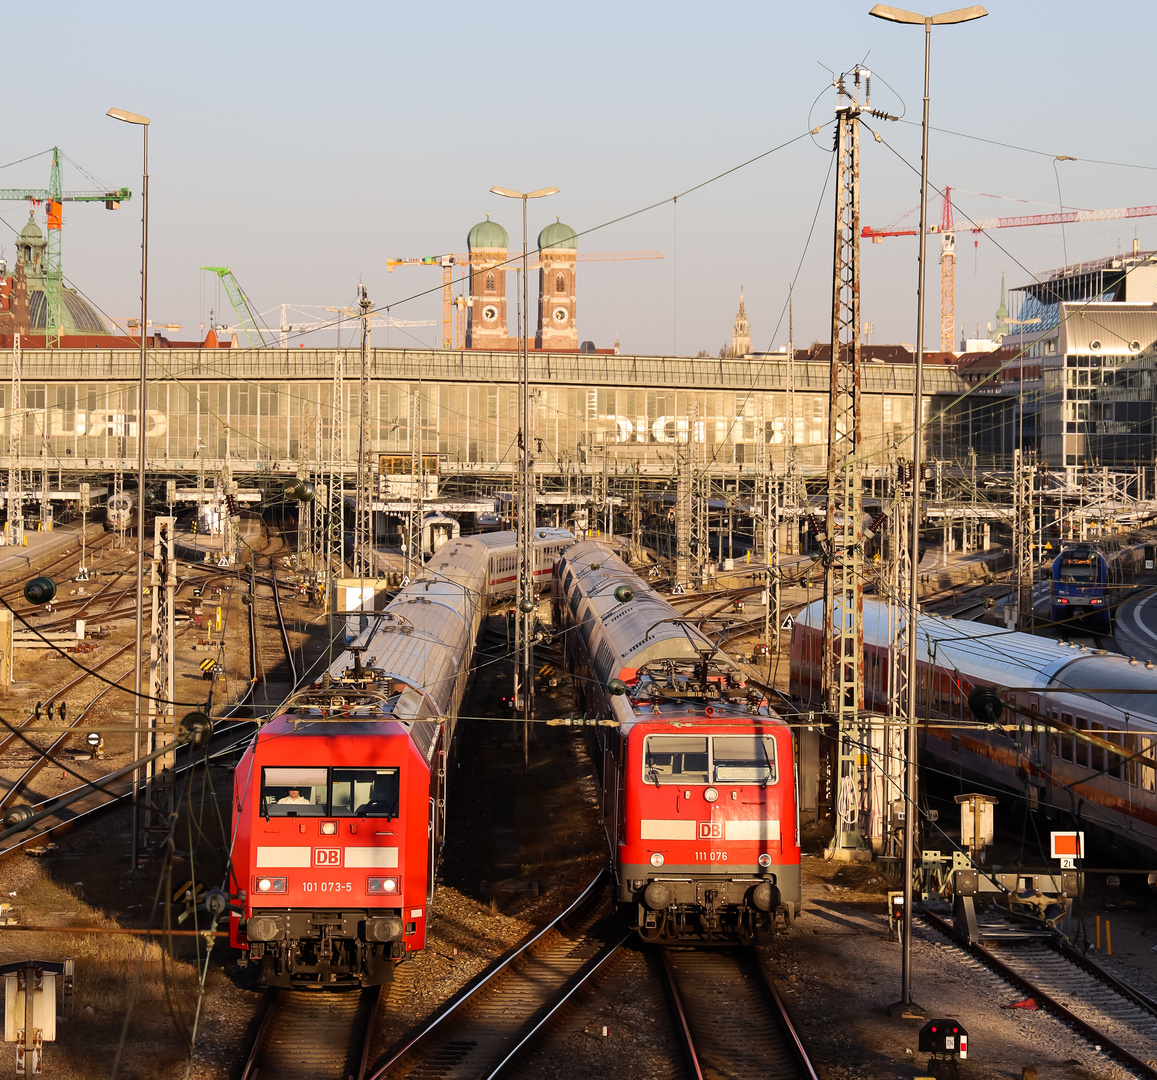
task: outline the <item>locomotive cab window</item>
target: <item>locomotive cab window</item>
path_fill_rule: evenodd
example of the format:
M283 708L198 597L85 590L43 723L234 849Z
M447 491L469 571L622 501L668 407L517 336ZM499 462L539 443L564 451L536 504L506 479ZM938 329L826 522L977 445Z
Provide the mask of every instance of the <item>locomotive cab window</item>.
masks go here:
M705 784L709 782L707 737L678 735L651 735L646 738L644 752L644 776L647 782L657 784Z
M261 802L263 813L267 816L286 816L292 814L304 816L326 816L327 772L326 768L302 767L266 767L263 771Z
M399 799L399 770L395 768L334 768L332 785L333 795L333 816L383 817L394 818L398 817Z
M644 744L643 769L645 782L659 786L668 784L755 783L763 785L776 783L776 762L774 740L769 736L743 735L728 736L648 735Z
M774 740L769 736L717 736L712 740L714 782L775 783L775 753Z
M399 811L400 779L398 768L330 768L302 767L268 767L263 770L261 801L262 812L265 816L368 817L398 818Z

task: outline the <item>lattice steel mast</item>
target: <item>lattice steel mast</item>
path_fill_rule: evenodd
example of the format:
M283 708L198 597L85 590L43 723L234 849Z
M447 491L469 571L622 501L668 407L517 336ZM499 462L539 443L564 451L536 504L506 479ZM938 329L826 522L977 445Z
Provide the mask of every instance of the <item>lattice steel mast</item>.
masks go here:
M9 413L9 465L6 507L8 543L12 545L23 546L24 540L23 515L23 486L21 469L22 417L22 351L20 334L13 334L12 368Z
M868 99L865 80L865 102L859 102L861 70L853 72L853 90L849 93L842 76L836 84L842 104L837 110L836 138L837 168L827 472L828 501L826 514L824 616L828 641L822 657L822 677L827 709L838 724L836 825L832 848L847 851L861 848L859 812L864 781L860 762L866 735L861 716L863 708L863 586L861 465L859 455L861 405L859 235L859 116Z
M361 361L359 392L359 436L353 562L354 577L369 578L374 577L373 553L371 458L370 391L369 350L370 340L369 315L372 307L364 284L358 284L358 299L362 324Z
M148 693L148 729L145 754L164 747L173 741L175 728L174 617L175 588L178 576L174 545L175 518L158 516L155 520L151 571L152 601ZM151 841L163 840L170 830L169 818L174 809L173 754L169 753L147 763L145 770L145 813L144 832L146 849Z
M329 458L327 464L329 473L325 555L323 571L327 597L330 577L335 573L334 566L335 554L337 558L336 576L343 576L345 559L344 540L344 442L344 353L339 347L334 354L334 373L331 391L331 421Z

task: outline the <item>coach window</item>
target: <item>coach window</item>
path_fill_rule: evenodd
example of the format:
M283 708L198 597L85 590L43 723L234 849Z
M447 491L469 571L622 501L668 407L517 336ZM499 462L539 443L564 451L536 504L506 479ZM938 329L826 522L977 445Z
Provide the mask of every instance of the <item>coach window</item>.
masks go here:
M1122 778L1127 784L1137 786L1139 768L1136 757L1139 748L1138 735L1134 733L1125 733L1122 737L1125 754L1122 770Z
M1157 789L1157 772L1150 766L1144 763L1139 763L1138 771L1139 775L1139 785L1144 791L1153 792ZM1154 761L1155 743L1151 738L1140 737L1140 749L1145 761L1150 762Z
M303 816L325 816L326 810L327 775L325 768L305 767L265 767L263 771L261 801L262 813L267 817L295 814Z
M1092 769L1099 773L1105 772L1109 766L1107 750L1102 746L1095 743L1091 745L1092 763ZM1104 738L1104 725L1095 722L1090 725L1092 734L1097 737ZM1084 722L1078 720L1079 724Z
M708 739L704 736L674 735L651 735L645 740L643 765L645 781L656 785L671 784L708 784Z
M399 799L399 768L334 768L332 781L333 803L333 816L381 817L394 818L398 817Z
M1075 736L1070 732L1063 732L1061 738L1061 750L1060 757L1065 760L1076 762L1076 743ZM1061 719L1064 724L1071 728L1073 722L1073 718L1071 714L1062 713Z

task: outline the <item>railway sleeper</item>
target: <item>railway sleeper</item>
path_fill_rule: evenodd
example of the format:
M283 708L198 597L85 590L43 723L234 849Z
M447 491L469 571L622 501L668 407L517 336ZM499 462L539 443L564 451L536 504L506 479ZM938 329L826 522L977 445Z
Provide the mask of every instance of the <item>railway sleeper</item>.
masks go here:
M394 965L405 956L401 911L388 910L323 912L291 911L255 911L243 928L249 944L249 959L261 962L261 982L267 986L294 987L313 985L330 987L379 985L392 982Z

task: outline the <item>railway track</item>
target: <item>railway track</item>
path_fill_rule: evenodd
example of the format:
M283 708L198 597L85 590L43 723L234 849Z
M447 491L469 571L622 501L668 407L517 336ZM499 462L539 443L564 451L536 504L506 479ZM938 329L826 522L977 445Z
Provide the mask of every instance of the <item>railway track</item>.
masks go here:
M706 1080L816 1080L816 1074L781 1001L753 949L690 949L663 947L663 965L693 1077Z
M373 1022L381 987L373 987L365 990L316 992L275 990L270 992L251 1050L241 1075L242 1080L364 1080L373 1031Z
M367 1080L400 1080L405 1077L427 1077L442 1080L478 1080L494 1076L504 1069L580 986L627 940L628 932L615 919L605 872L558 918L468 986L424 1030L371 1073Z
M931 912L923 912L924 919L941 934L1000 976L1019 992L1058 1017L1094 1045L1148 1080L1157 1080L1157 1003L1115 978L1069 946L1051 940L1031 939L1019 942L1004 941L988 945L971 945L960 941L950 922Z

